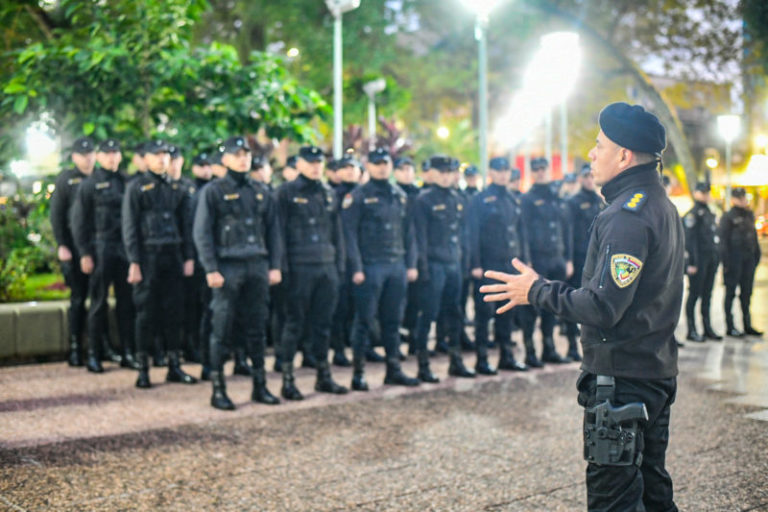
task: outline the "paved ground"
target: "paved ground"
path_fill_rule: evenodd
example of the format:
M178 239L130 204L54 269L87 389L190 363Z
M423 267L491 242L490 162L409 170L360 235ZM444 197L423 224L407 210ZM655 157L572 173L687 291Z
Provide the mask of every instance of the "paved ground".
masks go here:
M449 510L568 511L585 509L580 431L581 411L574 399L578 365L552 366L540 371L469 380L448 379L412 390L381 386L383 367L369 364L372 392L333 397L311 393L314 376L308 369L299 371L299 388L308 392L306 401L272 407L249 403L250 381L231 377L228 390L239 407L234 413L217 412L208 406L209 386L159 385L151 392L133 389L134 372L113 368L99 377L57 363L0 369L0 510L419 510ZM768 342L754 338L746 340L726 339L724 343L688 344L681 352L678 402L673 408L669 462L680 510L768 510ZM768 327L768 265L759 269L752 314L758 327ZM448 362L444 357L435 361L436 373L445 377ZM350 370L335 370L337 379L348 384ZM279 389L279 375L269 374L271 390ZM153 370L154 381L161 382L164 370ZM721 304L722 289L718 289L713 303ZM404 367L413 373L416 362L408 361ZM720 314L713 321L722 330Z

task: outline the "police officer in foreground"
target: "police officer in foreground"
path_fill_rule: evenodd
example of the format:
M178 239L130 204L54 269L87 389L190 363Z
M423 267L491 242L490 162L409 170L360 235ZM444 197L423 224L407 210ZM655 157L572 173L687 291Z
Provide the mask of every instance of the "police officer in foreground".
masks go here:
M566 201L569 213L572 228L574 272L567 282L574 287L580 287L582 280L582 274L586 259L590 235L590 230L595 218L604 209L605 204L601 196L595 190L594 178L589 164L584 164L581 169L578 176L580 190ZM566 334L569 342L568 357L574 361L582 361L578 348L577 338L579 333L578 323L566 321Z
M408 281L413 282L418 276L416 265L416 245L406 193L388 181L393 167L387 149L379 148L368 154L367 169L371 178L369 182L349 192L342 200L342 214L349 270L352 277L355 312L352 330L353 359L354 371L351 386L354 391L369 391L364 374L366 354L374 321L378 318L381 331L381 337L386 353L387 368L384 383L408 386L419 386L420 380L409 377L401 371L398 329L402 316Z
M762 336L763 332L756 329L751 323L750 306L755 271L761 257L761 253L755 228L755 221L753 212L749 209L749 205L744 188L739 187L732 189L732 208L722 216L720 224L721 256L723 267L723 275L726 288L724 305L728 336L737 337L742 337L746 334L757 336ZM740 331L735 328L732 311L732 304L738 286L742 314L744 331Z
M514 197L507 188L511 172L509 161L504 156L490 159L488 177L491 183L473 198L469 208L468 223L471 274L476 283L474 290L475 324L475 340L477 355L475 370L478 374L496 375L498 370L488 363L488 326L490 319L494 317L494 339L500 350L498 369L516 371L528 371L527 366L516 361L512 352L511 336L516 308L496 316L491 305L483 301L479 290L480 286L492 282L482 276L485 270L495 270L510 273L517 273L511 265L512 258L519 258L524 261L531 261L526 239L520 200Z
M57 255L65 281L70 290L69 326L70 332L69 339L70 343L69 366L83 366L81 342L85 328L86 312L85 303L88 290L88 276L81 271L80 258L76 248L71 225L71 214L80 185L93 171L95 163L95 145L89 137L81 137L73 142L71 159L75 167L61 172L55 181L55 188L50 201L50 219L57 246ZM97 338L89 340L90 345L101 344L101 332Z
M405 192L408 200L408 206L409 214L412 219L412 212L414 203L421 190L415 183L415 170L413 160L407 157L395 159L393 172L396 184ZM407 330L408 334L404 337L404 341L408 344L408 354L415 354L415 348L414 335L418 312L418 281L408 282L407 296L403 315L402 324L403 328Z
M134 355L134 309L130 286L127 282L128 264L121 233L121 208L127 180L118 170L122 155L119 142L111 138L101 143L96 157L99 164L90 176L83 181L78 191L77 200L73 206L71 220L75 244L80 255L80 266L83 273L90 276L90 306L88 314L88 333L90 342L88 351L87 370L98 374L104 371L101 364L102 354L102 336L107 330L109 311L108 297L110 285L114 286L116 305L116 316L122 357L120 362L123 367L138 368Z
M670 408L676 394L677 348L673 333L678 321L683 292L684 234L680 217L662 188L657 168L666 142L664 129L656 117L640 107L616 102L604 108L599 117L600 130L595 147L590 152L592 172L609 205L597 218L591 235L581 288L574 288L561 281L549 281L518 260L513 263L522 275L488 272L486 276L504 283L482 287L488 301L509 300L499 311L527 303L582 324L583 372L578 381L579 402L584 408L584 454L589 463L586 474L588 509L594 511L676 511L671 478L665 468L665 454L669 439Z
M460 337L463 316L459 305L462 276L462 254L464 243L464 210L463 201L453 186L453 174L459 167L458 160L445 156L434 156L429 159L429 171L434 181L430 188L418 196L414 209L414 216L418 250L418 274L420 283L419 312L415 334L419 369L417 377L424 382L436 382L440 381L430 370L427 340L432 323L436 321L442 310L446 323L446 329L450 342L450 357L449 376L473 378L476 374L464 366L461 352Z
M197 381L181 369L179 355L183 300L183 277L192 275L194 270L194 254L189 226L189 195L177 183L173 183L167 173L170 163L169 147L163 140L153 140L145 145L148 172L132 180L127 189L122 203L122 235L129 263L128 282L134 285L133 296L136 309L136 342L139 371L136 387L150 388L148 352L152 347L155 337L162 333L168 349L168 369L166 381L193 384Z
M689 292L685 307L688 330L687 339L692 341L703 342L707 338L719 341L723 338L712 329L710 318L710 305L712 291L719 261L719 239L715 215L708 206L711 200L709 183L701 182L696 184L694 194L694 206L683 218L686 242L686 272L689 284ZM695 313L696 301L701 300L700 310L703 322L703 336L696 330Z
M287 183L277 189L277 200L282 237L285 247L284 269L286 292L286 320L281 341L283 382L281 393L284 398L291 400L302 400L303 396L296 386L293 371L293 363L299 338L306 332L317 362L316 391L337 394L345 394L349 390L333 381L328 360L328 355L331 320L337 298L339 276L344 275L344 257L343 232L332 189L322 182L324 155L317 146L304 146L300 150L296 165L300 175L296 180Z
M266 187L250 178L251 152L245 137L236 136L228 139L223 143L222 163L229 169L226 176L211 183L203 190L195 213L194 228L194 240L200 260L205 269L207 282L212 291L212 331L210 339L210 359L213 390L211 405L217 409L234 410L235 406L227 395L223 371L227 347L231 343L235 317L245 339L252 363L253 387L251 400L271 405L280 403L267 389L264 358L268 312L269 286L281 282L281 252L276 205Z

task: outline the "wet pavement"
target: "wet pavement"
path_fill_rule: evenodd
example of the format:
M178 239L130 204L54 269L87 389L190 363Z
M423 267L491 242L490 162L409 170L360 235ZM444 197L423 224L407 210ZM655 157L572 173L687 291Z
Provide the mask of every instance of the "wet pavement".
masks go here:
M298 370L298 383L307 400L273 407L249 402L250 380L244 377L229 377L228 390L239 410L226 413L209 408L209 383L187 386L163 383L164 369L153 369L154 390L134 389L135 373L109 365L105 375L91 375L60 363L0 368L0 510L360 510L565 511L585 509L584 464L581 457L581 410L574 399L578 365L547 366L544 370L470 379L447 379L447 358L441 355L432 366L443 382L409 389L381 385L384 370L381 364L368 364L369 393L330 396L313 393L314 373L307 369ZM768 341L751 337L699 344L690 342L681 350L678 399L673 407L668 464L680 509L695 511L768 510ZM762 264L757 275L752 311L756 328L768 328L768 265ZM722 287L717 287L713 301L713 325L722 332ZM351 370L334 368L334 375L342 384L349 384ZM280 375L269 372L269 388L279 391ZM407 372L416 373L412 358L403 365ZM681 321L677 335L683 340L686 331ZM198 365L185 365L186 370L198 374ZM566 340L558 338L558 347L564 352ZM466 363L474 364L474 356L465 353Z

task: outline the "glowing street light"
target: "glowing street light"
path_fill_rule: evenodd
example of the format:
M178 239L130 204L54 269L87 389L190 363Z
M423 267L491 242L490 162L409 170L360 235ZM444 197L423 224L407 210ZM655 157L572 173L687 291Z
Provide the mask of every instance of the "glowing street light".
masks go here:
M731 184L732 144L741 131L741 120L739 115L721 115L717 117L718 130L721 136L726 142L726 172L727 176L726 195L726 201L725 208L730 209L731 189Z
M379 79L368 82L364 84L363 89L369 100L368 106L369 122L369 149L372 150L376 148L376 116L375 95L386 89L386 80L380 77Z
M292 47L287 52L287 57L291 58L295 58L299 56L300 52L298 48Z
M708 168L712 170L716 169L719 163L717 159L713 157L710 157L706 159L705 163Z
M754 137L754 144L757 149L765 154L768 154L768 135L763 134L759 134Z
M445 126L441 126L437 128L436 133L437 137L443 140L447 139L450 135L450 130Z

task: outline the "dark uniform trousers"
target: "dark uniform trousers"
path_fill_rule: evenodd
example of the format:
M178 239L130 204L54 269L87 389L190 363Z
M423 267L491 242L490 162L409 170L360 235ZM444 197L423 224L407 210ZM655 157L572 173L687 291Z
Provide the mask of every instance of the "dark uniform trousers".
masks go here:
M128 262L114 247L96 241L94 259L94 269L90 277L90 294L91 302L88 314L88 332L89 340L98 340L107 330L109 310L108 300L110 283L114 286L114 291L116 302L116 316L120 345L126 353L133 353L135 340L135 320L131 286L126 280L128 273Z
M68 314L69 328L71 336L81 337L85 330L86 312L85 304L89 288L89 276L83 273L80 267L80 256L70 245L70 250L72 254L72 259L66 262L60 262L60 266L65 280L66 285L70 288L70 306ZM99 333L97 340L101 339L101 333ZM92 339L88 343L95 343Z
M325 264L292 264L286 276L286 320L283 330L282 344L283 362L293 362L299 340L305 332L309 338L306 342L319 362L327 359L332 318L336 306L339 280L338 271L334 262Z
M463 317L461 313L460 296L462 281L461 274L462 270L459 263L448 263L433 261L428 261L428 279L421 278L419 301L419 307L420 311L416 327L416 352L425 352L427 348L427 340L431 325L440 315L445 318L446 328L452 349L459 350L461 325Z
M640 445L641 461L640 465L615 466L588 464L586 474L588 511L613 512L673 512L678 510L673 500L673 490L671 478L665 468L665 454L669 439L670 407L675 399L677 386L676 378L644 380L615 377L615 394L611 402L615 407L634 402L641 402L646 405L649 420L642 425L642 436ZM584 371L577 382L579 404L586 408L596 405L596 376Z
M686 303L686 315L689 321L693 321L696 302L701 298L700 310L705 322L709 322L710 314L711 295L719 262L717 252L709 255L699 255L699 259L696 264L697 272L692 275L688 275L689 287L689 294ZM751 292L751 283L750 285L750 294Z
M385 348L387 359L399 358L399 335L398 328L402 316L407 287L406 269L402 259L395 262L388 262L369 264L364 264L363 269L365 276L364 282L359 285L354 285L353 291L355 300L355 313L352 329L353 351L357 357L363 357L370 344L370 334L378 317L382 343Z
M220 371L230 349L234 325L240 332L236 337L243 337L254 368L263 368L266 339L266 323L268 312L269 285L268 280L268 263L266 258L243 260L222 260L219 265L219 271L224 278L223 286L212 290L211 308L213 315L212 330L210 340L210 358L211 368Z
M540 315L541 321L541 332L544 337L552 337L556 320L556 315L545 309L538 310L531 306L521 306L520 317L524 334L526 338L532 337L535 329L536 318ZM543 277L550 280L565 281L566 277L566 262L560 257L532 252L531 256L534 270Z
M726 289L725 294L725 310L726 320L731 327L733 323L733 318L731 309L733 301L736 295L736 288L739 287L739 298L743 315L745 319L749 319L750 315L750 305L756 267L756 263L752 255L746 253L742 255L742 260L731 263L724 271L724 281Z
M183 308L183 265L181 251L179 245L160 245L153 247L149 246L144 248L140 265L143 280L134 286L133 295L136 312L137 353L150 353L156 335L163 335L169 351L177 351L180 347L180 336Z
M475 339L478 357L487 357L489 336L489 321L494 318L494 342L499 343L507 343L511 338L512 331L515 326L516 319L521 307L516 307L500 315L495 312L499 305L495 303L484 302L483 295L479 290L481 286L489 284L497 284L497 281L483 277L479 280L474 280L475 285L473 295L475 314ZM495 270L511 274L520 274L511 264L504 262L498 262L498 264L490 265L487 270Z
M337 352L343 351L350 339L351 325L353 321L353 314L354 310L353 303L354 299L353 294L351 278L352 276L348 274L345 279L340 279L337 303L333 316L331 332L331 340L332 348Z

